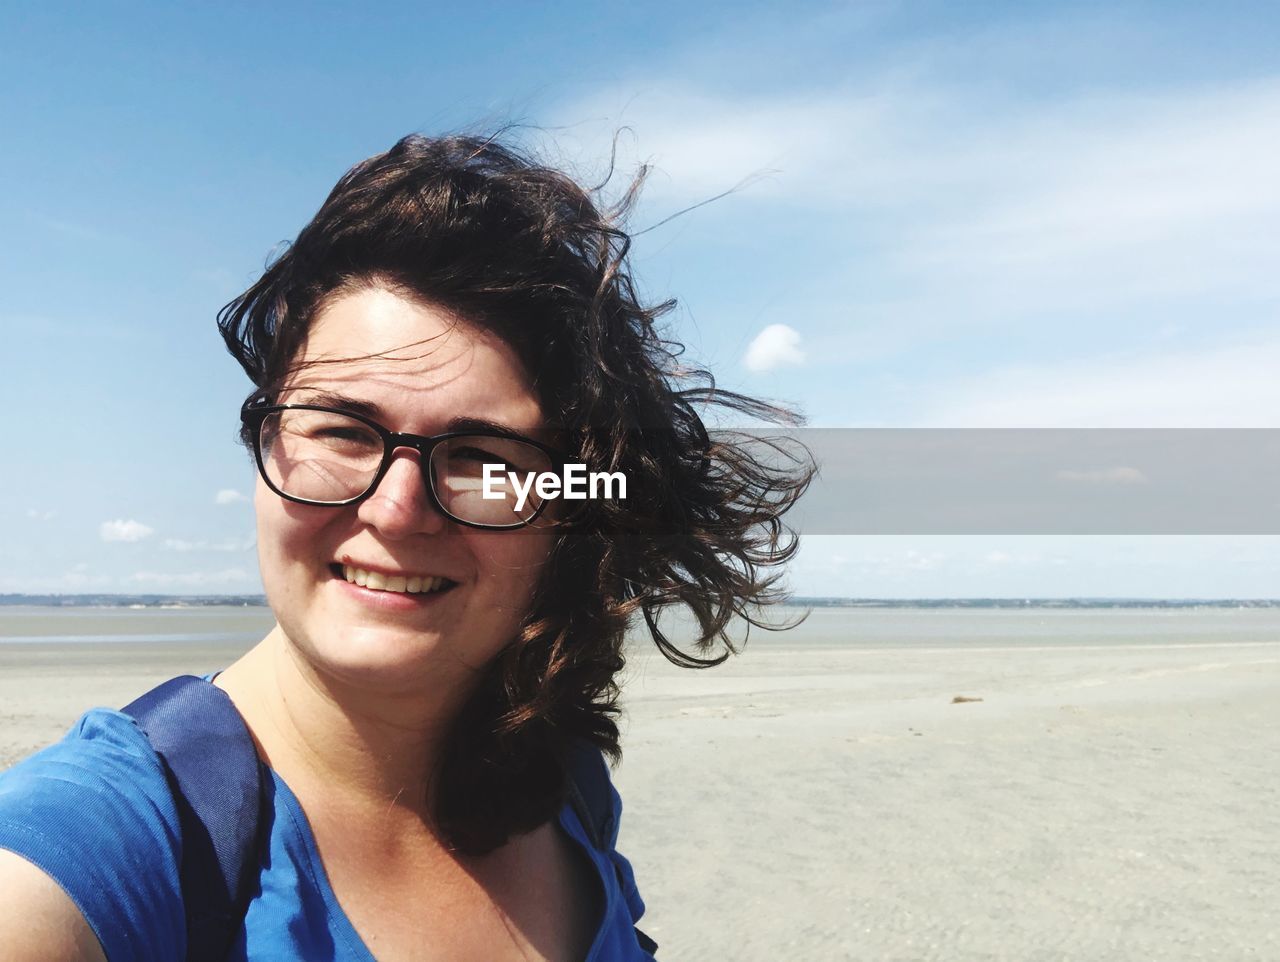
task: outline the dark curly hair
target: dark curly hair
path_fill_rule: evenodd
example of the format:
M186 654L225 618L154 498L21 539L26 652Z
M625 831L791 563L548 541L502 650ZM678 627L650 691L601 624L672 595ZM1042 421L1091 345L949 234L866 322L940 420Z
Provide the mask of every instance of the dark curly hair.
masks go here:
M775 444L762 449L745 437L709 433L700 412L718 406L758 421L797 422L782 408L716 387L710 373L679 365L680 345L662 338L654 323L675 301L645 305L628 270L629 237L623 226L645 175L643 169L612 207L594 202L602 188L587 189L495 137L411 135L343 175L317 214L252 287L221 309L217 322L228 348L257 386L253 397L270 398L282 387L314 317L337 293L382 284L491 330L512 345L532 373L540 400L578 459L595 470L622 471L628 480L628 498L593 500L560 531L520 635L492 662L457 720L434 779L437 824L448 841L462 851L484 852L550 819L564 800L567 754L584 741L619 759L616 674L623 668L623 636L638 611L660 651L678 666L717 665L737 649L727 630L737 616L762 627L760 606L782 600L779 566L794 554L798 541L779 519L807 487L815 469L804 451ZM691 652L678 647L658 626L659 611L678 604L690 608L701 630Z

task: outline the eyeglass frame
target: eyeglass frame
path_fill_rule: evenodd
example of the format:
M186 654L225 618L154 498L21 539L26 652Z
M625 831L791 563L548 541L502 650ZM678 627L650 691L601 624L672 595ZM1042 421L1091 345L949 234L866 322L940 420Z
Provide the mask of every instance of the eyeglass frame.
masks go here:
M424 487L433 507L449 520L464 526L487 531L509 531L530 526L537 520L551 499L542 499L530 517L510 525L495 525L470 521L457 517L444 507L434 487L430 469L433 452L440 443L460 437L487 437L520 442L541 450L551 462L552 468L562 469L568 457L554 448L514 432L506 432L494 429L477 429L426 436L392 431L364 415L340 408L309 404L265 404L250 399L241 407L241 423L253 429L253 452L260 476L274 494L289 502L316 507L347 507L358 504L372 496L391 467L396 449L407 447L418 452ZM278 489L269 477L263 460L261 432L263 423L268 416L286 410L306 410L341 415L363 423L377 433L385 445L382 460L367 489L356 497L343 501L313 501L290 495Z

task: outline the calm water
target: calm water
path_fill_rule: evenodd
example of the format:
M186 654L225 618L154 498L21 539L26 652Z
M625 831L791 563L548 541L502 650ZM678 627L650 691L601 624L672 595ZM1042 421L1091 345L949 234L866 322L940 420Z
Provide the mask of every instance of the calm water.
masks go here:
M204 643L227 642L250 644L264 636L275 622L268 608L226 607L192 608L114 608L2 607L0 611L0 643L31 642L59 643L110 642Z
M749 642L751 648L799 647L892 648L1104 645L1109 646L1235 644L1280 641L1280 609L905 609L815 608L803 624L781 633L752 629ZM204 643L233 642L248 645L261 638L274 623L269 609L244 607L161 609L0 607L0 643L31 642L56 643L113 642ZM668 619L663 622L674 639L689 639L691 631L687 619ZM797 609L778 609L777 620L791 619L800 613Z

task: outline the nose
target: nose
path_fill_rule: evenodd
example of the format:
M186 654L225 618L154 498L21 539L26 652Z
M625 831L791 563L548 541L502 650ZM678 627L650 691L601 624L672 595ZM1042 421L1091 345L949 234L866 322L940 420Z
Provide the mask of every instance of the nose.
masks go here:
M372 494L358 505L358 518L390 538L403 538L414 534L438 532L444 528L446 519L435 506L429 494L419 453L411 448L399 448L392 454L392 463Z

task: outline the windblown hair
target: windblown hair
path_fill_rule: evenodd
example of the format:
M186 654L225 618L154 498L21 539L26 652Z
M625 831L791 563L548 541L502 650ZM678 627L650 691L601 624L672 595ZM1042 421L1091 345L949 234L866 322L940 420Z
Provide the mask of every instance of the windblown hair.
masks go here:
M293 244L271 262L260 280L218 313L220 333L263 399L278 393L317 314L336 293L373 285L386 285L494 332L513 346L532 375L543 407L568 442L568 453L595 471L624 472L628 498L594 500L562 526L522 630L492 663L458 719L435 776L436 822L448 840L462 851L483 852L550 819L564 800L566 762L576 742L592 742L616 761L620 754L616 716L625 629L638 611L662 655L686 668L716 665L737 649L728 631L738 617L761 628L760 607L784 599L777 583L798 542L780 519L806 488L815 470L806 452L707 431L702 413L718 407L758 421L798 423L787 410L716 387L710 373L680 366L681 346L662 337L654 323L676 303L644 304L627 267L631 238L623 228L645 174L643 169L613 206L595 203L602 188L588 189L493 138L411 136L349 170ZM682 604L696 616L700 637L685 651L659 628L659 611Z

